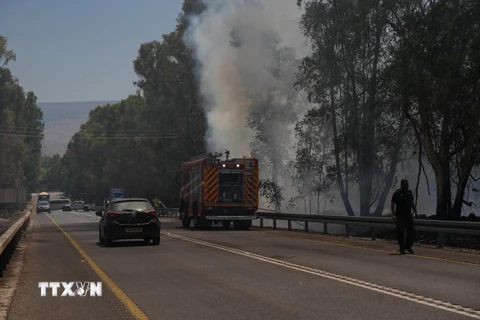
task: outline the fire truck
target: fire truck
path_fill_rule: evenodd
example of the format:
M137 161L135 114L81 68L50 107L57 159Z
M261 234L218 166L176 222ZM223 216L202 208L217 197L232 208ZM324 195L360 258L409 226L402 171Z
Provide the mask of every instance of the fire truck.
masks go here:
M229 229L233 221L234 229L247 230L252 226L252 220L256 219L256 212L258 208L259 190L259 171L257 159L246 157L229 159L229 152L225 150L226 159L222 161L218 158L222 157L222 153L209 153L205 155L193 158L189 161L182 164L181 170L177 175L177 184L180 188L180 196L179 217L184 228L189 228L193 219L194 228L208 228L215 224L222 223L224 229Z

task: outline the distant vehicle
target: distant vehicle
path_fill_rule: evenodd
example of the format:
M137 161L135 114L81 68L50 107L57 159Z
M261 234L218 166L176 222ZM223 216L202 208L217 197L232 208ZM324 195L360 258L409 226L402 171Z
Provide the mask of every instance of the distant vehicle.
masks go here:
M50 199L50 204L51 210L58 210L62 209L63 206L70 204L71 200L69 199L52 199L51 201Z
M51 210L50 205L48 201L43 200L38 202L36 208L37 214L41 212L46 212L51 213Z
M38 194L38 202L43 201L51 202L50 201L50 194L46 192L42 192Z
M93 204L88 204L84 201L78 200L80 201L75 201L71 203L66 204L63 206L62 207L62 211L82 210L87 211L93 210L94 208Z
M99 226L99 242L107 246L111 246L113 240L130 239L142 239L146 242L152 240L154 245L159 245L160 241L161 222L158 218L155 210L148 199L140 198L119 198L115 199L111 199L108 204L105 211L97 211L96 215L100 217Z
M195 227L211 227L213 223L222 222L223 228L228 229L233 221L234 229L247 230L252 226L252 220L257 218L256 213L258 209L259 189L259 171L257 159L248 157L228 159L230 151L226 150L226 159L222 161L218 158L222 157L221 153L210 154L194 158L187 162L182 164L181 171L177 175L176 183L180 188L180 198L179 217L184 228L189 228L192 219Z

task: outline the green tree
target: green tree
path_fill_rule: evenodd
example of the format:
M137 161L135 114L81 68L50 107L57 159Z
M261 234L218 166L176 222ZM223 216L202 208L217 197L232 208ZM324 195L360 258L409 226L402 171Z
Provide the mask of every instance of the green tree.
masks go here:
M124 187L127 195L143 196L151 198L158 196L162 202L172 205L178 204L178 190L172 187L181 163L205 152L206 119L198 93L197 81L195 75L197 65L192 52L185 44L183 38L191 17L202 12L205 8L203 1L193 0L185 0L174 32L162 36L160 41L152 41L141 45L133 65L138 78L136 82L137 94L131 96L117 104L98 107L90 113L89 119L73 137L62 160L69 175L64 187L74 196L78 196L85 191L95 191L98 197L107 197L109 188L116 186Z
M297 86L308 92L310 100L318 105L326 119L330 120L336 181L348 215L355 215L348 193L349 184L357 183L360 195L360 215L382 214L387 196L392 187L402 145L405 126L405 118L401 112L399 96L393 90L394 80L384 76L391 59L390 51L392 40L391 31L386 27L392 1L365 1L355 2L344 0L319 1L298 1L305 4L305 12L300 23L304 34L312 43L313 52L302 61L301 72Z
M24 188L31 193L37 188L40 176L40 164L41 144L43 137L43 114L41 110L37 105L37 98L33 92L25 93L18 81L6 66L11 61L15 61L16 55L7 49L7 39L0 35L0 61L2 65L0 68L0 166L2 169L0 172L0 188Z
M465 190L480 152L479 148L480 124L479 92L480 44L480 3L476 1L460 0L435 0L431 1L406 1L397 15L393 16L390 22L400 40L395 56L397 68L404 71L396 73L402 92L410 98L410 104L404 111L417 131L422 143L427 157L435 172L437 200L436 214L438 218L458 219L461 214Z
M292 164L295 171L294 180L299 196L291 200L292 205L302 199L305 209L306 214L308 208L309 213L321 213L320 206L322 201L326 204L328 200L333 198L330 192L336 186L335 181L335 171L331 155L333 151L331 132L331 126L328 120L325 120L324 112L319 108L313 108L307 112L303 119L297 123L295 129L298 142L296 149L296 157ZM321 195L325 196L321 201Z
M65 186L65 180L68 175L65 167L62 163L62 156L56 154L51 157L47 156L42 156L40 161L41 165L41 177L39 185L41 190L64 190Z

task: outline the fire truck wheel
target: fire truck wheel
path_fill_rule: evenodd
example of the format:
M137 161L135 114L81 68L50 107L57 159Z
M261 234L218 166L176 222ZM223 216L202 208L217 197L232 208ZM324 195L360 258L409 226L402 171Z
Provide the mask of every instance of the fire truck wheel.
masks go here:
M239 230L249 230L251 225L251 221L234 221L234 229Z
M189 228L190 226L191 221L188 216L184 213L182 216L182 227L185 228Z
M229 229L231 224L231 221L223 221L222 223L223 229Z

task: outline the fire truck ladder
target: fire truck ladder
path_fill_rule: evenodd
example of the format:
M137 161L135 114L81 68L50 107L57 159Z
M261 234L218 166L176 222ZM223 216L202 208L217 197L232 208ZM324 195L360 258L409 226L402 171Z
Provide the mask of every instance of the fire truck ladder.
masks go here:
M244 190L245 204L248 205L253 206L254 204L255 180L254 182L254 168L252 159L245 157L243 157L245 167L244 176Z

